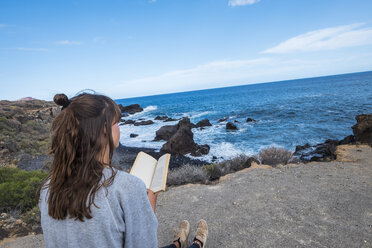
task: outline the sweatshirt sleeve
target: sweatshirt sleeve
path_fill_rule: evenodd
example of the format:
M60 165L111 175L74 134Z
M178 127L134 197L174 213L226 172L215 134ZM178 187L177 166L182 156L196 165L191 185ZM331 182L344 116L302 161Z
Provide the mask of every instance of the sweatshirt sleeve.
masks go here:
M126 182L122 184L124 188L121 192L121 205L124 212L125 230L124 248L158 247L157 234L158 222L150 203L148 199L146 188L144 183L138 178L131 175L127 174L125 180Z

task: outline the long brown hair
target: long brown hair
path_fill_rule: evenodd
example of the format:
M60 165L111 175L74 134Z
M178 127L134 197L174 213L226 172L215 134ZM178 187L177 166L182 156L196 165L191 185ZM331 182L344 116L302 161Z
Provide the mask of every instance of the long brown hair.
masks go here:
M84 217L91 219L91 205L99 207L94 204L95 194L102 186L106 187L112 184L116 173L111 163L114 149L115 149L111 133L111 127L113 123L117 123L121 117L121 111L113 100L106 96L93 94L84 93L74 97L69 100L66 95L62 94L55 95L54 102L63 107L61 111L56 117L52 125L52 139L50 152L53 157L53 161L48 176L45 181L43 186L39 189L38 196L42 188L48 188L49 192L48 205L48 214L55 219L63 220L68 215L76 220L84 221ZM103 170L105 166L109 167L113 172L109 178L105 178L102 182ZM103 164L103 154L109 144L109 164Z

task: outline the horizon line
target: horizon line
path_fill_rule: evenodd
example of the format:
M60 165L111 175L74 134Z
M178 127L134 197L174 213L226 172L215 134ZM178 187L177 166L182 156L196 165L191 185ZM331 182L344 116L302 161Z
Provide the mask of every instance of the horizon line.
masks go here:
M297 80L310 79L328 77L339 76L351 74L363 73L372 72L372 68L371 70L365 71L352 72L336 74L330 74L319 76L312 77L296 78L275 81L265 82L251 83L239 85L230 86L226 86L214 88L209 88L194 90L183 91L179 91L167 93L157 94L151 95L147 95L131 97L116 99L113 100L115 101L120 100L124 100L140 98L144 98L148 97L159 96L175 94L180 94L185 93L202 91L229 88L246 86L251 85L265 84L274 83L279 83L292 81Z

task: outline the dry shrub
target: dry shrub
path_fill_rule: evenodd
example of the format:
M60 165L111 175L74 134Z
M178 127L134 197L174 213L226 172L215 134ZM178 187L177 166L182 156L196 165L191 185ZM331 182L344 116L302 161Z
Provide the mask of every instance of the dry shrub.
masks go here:
M279 164L287 164L290 159L292 159L292 152L284 148L280 147L275 147L274 146L264 149L262 149L259 153L259 159L263 165L264 164L270 165L275 167Z
M231 173L250 167L252 160L254 161L254 158L251 158L243 154L234 157L234 158L217 163L205 165L204 164L203 168L207 173L208 176L210 180L215 180L220 178L220 177L225 175Z
M190 183L205 183L207 179L207 175L205 171L200 167L199 166L195 166L188 164L186 164L178 168L171 170L168 172L167 183L168 186L175 185L180 185Z

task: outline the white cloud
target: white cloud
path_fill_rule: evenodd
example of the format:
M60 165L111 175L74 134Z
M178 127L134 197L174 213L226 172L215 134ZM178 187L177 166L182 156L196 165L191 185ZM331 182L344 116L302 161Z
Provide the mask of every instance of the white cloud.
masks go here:
M312 51L329 50L333 50L341 48L365 45L372 45L372 27L362 28L360 27L364 24L356 23L358 24L354 24L341 26L317 30L296 36L287 40L272 48L269 48L261 53L277 53L281 54L301 51L302 52Z
M237 6L250 5L254 4L260 1L261 0L229 0L228 5L233 7Z
M60 45L79 45L82 43L78 41L63 40L62 41L58 41L53 44Z
M115 98L120 98L160 94L221 87L238 85L256 83L268 82L291 79L343 73L357 71L370 70L372 63L368 58L361 58L360 56L355 58L346 58L342 57L338 58L302 59L274 58L263 57L255 59L243 60L221 60L199 65L189 69L177 70L171 71L158 75L130 80L125 81L124 83L114 84L109 88L98 89Z
M19 47L15 48L18 50L25 51L35 51L42 52L46 52L49 50L45 48L33 48Z

